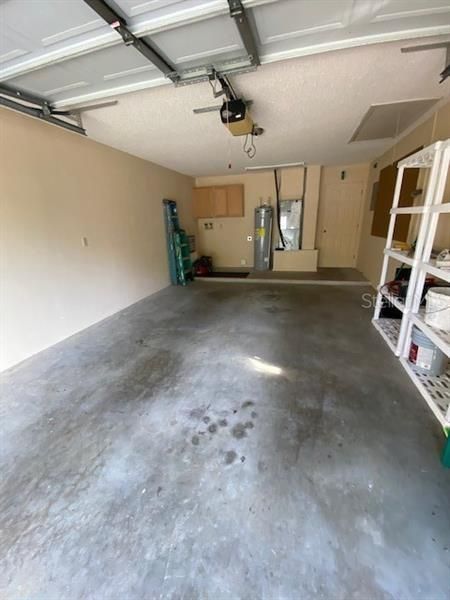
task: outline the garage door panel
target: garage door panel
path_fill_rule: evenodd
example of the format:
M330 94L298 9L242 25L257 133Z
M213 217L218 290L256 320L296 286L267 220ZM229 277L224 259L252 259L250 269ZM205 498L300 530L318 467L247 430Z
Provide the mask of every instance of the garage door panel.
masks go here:
M44 96L55 101L74 96L74 90L78 93L93 93L110 88L116 85L127 85L145 80L161 78L161 72L150 63L139 53L132 48L121 45L104 49L92 54L87 54L65 62L56 64L13 79L9 83L15 86Z
M201 59L203 63L208 61L208 57L220 55L224 57L237 52L241 54L245 52L236 27L229 15L224 15L166 31L153 35L151 39L162 52L176 64L184 64Z
M99 33L110 30L104 21L97 15L82 1L62 2L64 1L42 2L32 1L24 3L11 0L0 4L0 21L2 25L0 39L0 55L10 52L21 50L23 56L25 52L34 54L45 53L59 46L81 41L85 34ZM10 60L19 58L12 53Z

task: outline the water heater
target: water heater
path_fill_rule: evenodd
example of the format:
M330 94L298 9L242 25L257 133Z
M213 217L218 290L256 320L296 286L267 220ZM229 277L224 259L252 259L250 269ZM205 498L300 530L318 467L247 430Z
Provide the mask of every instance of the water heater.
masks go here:
M254 243L254 269L257 271L265 271L270 269L271 264L271 247L272 231L273 211L271 206L267 205L263 205L255 208L255 220Z

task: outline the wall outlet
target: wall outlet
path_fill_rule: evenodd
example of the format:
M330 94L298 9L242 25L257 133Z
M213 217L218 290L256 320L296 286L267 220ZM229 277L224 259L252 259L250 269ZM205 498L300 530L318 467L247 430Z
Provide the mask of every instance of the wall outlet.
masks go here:
M241 266L245 266L247 263L246 259L242 258L240 261Z

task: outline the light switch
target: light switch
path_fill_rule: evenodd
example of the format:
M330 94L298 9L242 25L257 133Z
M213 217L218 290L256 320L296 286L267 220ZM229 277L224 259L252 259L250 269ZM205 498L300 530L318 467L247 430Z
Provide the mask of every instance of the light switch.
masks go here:
M83 237L82 236L81 241L83 247L87 247L88 245L88 241L87 237Z

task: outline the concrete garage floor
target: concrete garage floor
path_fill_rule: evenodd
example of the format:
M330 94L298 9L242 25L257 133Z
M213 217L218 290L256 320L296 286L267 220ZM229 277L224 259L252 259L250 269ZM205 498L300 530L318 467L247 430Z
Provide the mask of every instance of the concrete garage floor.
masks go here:
M0 542L2 597L44 599L240 598L307 599L449 598L450 586L450 475L438 462L442 436L429 410L371 324L371 310L360 308L365 288L197 283L185 288L170 288L32 358L3 376L2 403Z

